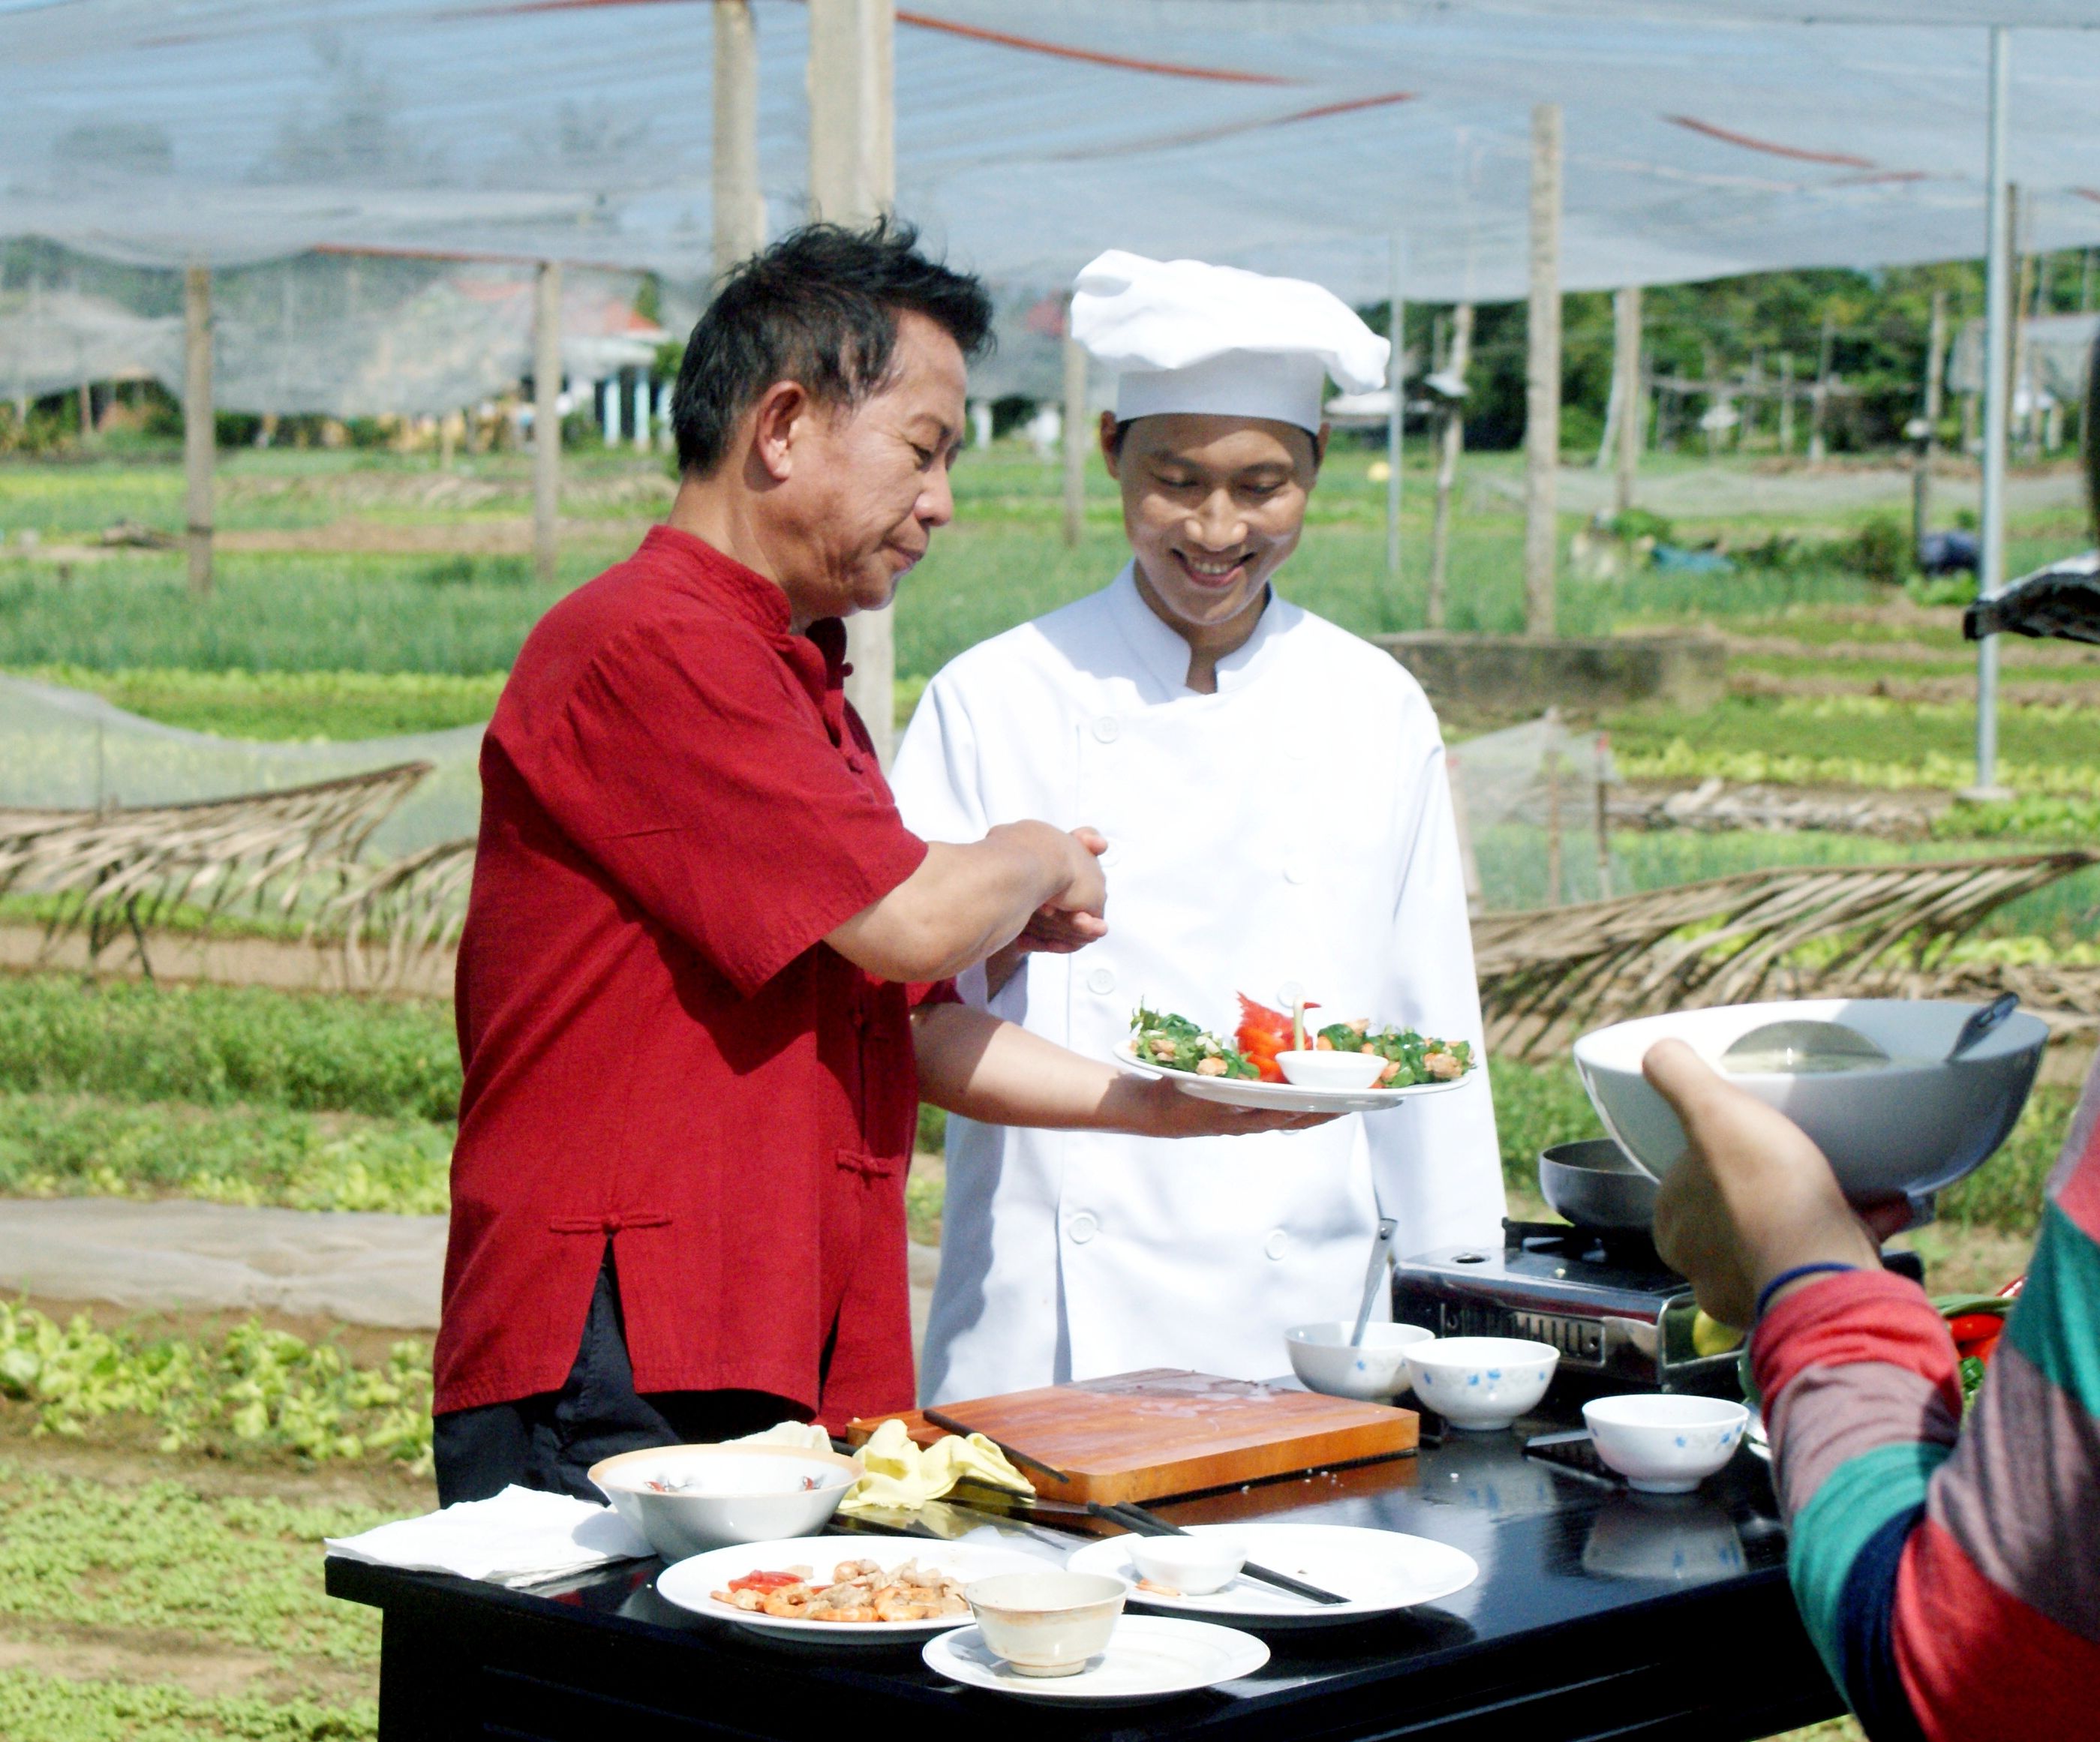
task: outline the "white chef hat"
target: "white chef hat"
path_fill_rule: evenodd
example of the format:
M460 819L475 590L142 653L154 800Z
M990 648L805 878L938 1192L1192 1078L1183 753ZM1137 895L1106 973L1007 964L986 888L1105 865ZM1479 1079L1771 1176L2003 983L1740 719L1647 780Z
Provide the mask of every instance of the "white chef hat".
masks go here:
M1189 260L1159 262L1114 249L1101 254L1079 274L1071 304L1070 333L1092 355L1119 369L1116 415L1120 421L1169 412L1201 412L1275 420L1317 432L1325 383L1330 375L1344 392L1364 392L1383 384L1391 347L1334 294L1318 284Z

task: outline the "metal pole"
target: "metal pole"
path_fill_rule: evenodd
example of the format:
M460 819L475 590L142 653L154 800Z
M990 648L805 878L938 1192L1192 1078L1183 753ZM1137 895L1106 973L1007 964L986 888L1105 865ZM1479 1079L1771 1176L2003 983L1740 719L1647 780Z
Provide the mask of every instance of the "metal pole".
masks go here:
M215 441L210 271L205 265L192 263L185 272L185 385L183 412L188 589L197 598L210 596L214 582L214 476Z
M757 54L749 0L714 0L712 9L712 267L718 276L765 245L765 207L759 180Z
M1439 439L1432 515L1431 562L1425 600L1425 622L1430 629L1441 629L1445 626L1449 537L1456 472L1464 440L1463 396L1448 400L1440 408ZM1447 378L1462 388L1468 367L1474 320L1474 305L1462 302L1454 307L1451 341L1445 369Z
M1527 507L1524 553L1527 634L1551 637L1555 632L1557 543L1557 474L1560 440L1561 325L1559 265L1564 139L1563 113L1560 104L1543 102L1533 109L1530 201L1530 275L1527 356Z
M551 260L539 265L535 289L533 464L533 505L535 573L540 583L550 585L555 580L562 422L559 404L562 372L561 337L561 267Z
M2010 32L2002 24L1990 29L1988 159L1988 209L1984 417L1979 588L1985 598L1999 593L2005 584L2005 460L2010 420L2012 300L2010 276L2011 209L2008 175L2008 114L2010 67ZM1970 796L1984 799L2005 796L1996 780L1998 650L1996 637L1987 636L1979 644L1977 672L1976 774Z
M1063 536L1066 546L1077 546L1083 535L1086 467L1093 432L1088 428L1088 355L1083 346L1068 335L1062 341L1063 383L1062 450Z
M1392 399L1388 428L1387 545L1386 572L1396 584L1402 571L1401 513L1404 450L1405 300L1404 285L1405 258L1405 238L1396 232L1391 240L1391 271L1389 386ZM1395 626L1391 620L1392 593L1389 590L1380 600L1380 628L1389 630Z

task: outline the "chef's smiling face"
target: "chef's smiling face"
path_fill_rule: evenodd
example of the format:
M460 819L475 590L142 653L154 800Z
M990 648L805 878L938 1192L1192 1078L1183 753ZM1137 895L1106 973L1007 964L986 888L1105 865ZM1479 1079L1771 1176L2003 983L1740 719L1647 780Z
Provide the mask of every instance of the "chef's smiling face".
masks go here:
M965 430L966 367L961 352L943 329L922 315L901 315L890 373L880 389L857 404L835 409L806 399L766 463L777 478L774 509L780 518L767 551L797 624L884 607L891 602L901 577L924 554L933 531L954 516L949 475Z
M1246 637L1259 616L1269 579L1296 546L1324 445L1324 437L1274 421L1191 413L1143 417L1125 426L1118 446L1112 417L1102 421L1103 448L1110 473L1120 484L1127 534L1135 554L1139 587L1154 612L1191 642Z

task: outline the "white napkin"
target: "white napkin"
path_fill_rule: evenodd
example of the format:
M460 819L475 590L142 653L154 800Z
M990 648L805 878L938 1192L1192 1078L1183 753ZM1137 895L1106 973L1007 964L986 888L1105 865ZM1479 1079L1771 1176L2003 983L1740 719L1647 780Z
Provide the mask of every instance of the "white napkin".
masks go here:
M610 1508L573 1497L512 1485L490 1500L457 1503L435 1512L382 1525L355 1537L325 1539L328 1552L366 1563L409 1570L437 1572L508 1585L534 1583L615 1560L646 1556L654 1552L643 1536Z
M739 1444L779 1444L805 1449L830 1451L832 1448L830 1435L819 1425L785 1420L772 1427L724 1443Z

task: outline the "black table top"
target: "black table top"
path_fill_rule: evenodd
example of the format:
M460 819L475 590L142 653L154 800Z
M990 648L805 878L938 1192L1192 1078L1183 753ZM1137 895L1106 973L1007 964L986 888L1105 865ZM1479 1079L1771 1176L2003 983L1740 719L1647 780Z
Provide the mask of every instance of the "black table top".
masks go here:
M382 1734L424 1734L399 1724L415 1639L443 1640L447 1661L515 1660L488 1673L524 1680L507 1696L543 1713L586 1682L653 1713L686 1704L696 1734L818 1735L826 1710L931 1723L943 1730L995 1716L1004 1731L1067 1735L1225 1731L1493 1736L1520 1720L1526 1735L1756 1736L1833 1714L1841 1706L1801 1631L1785 1577L1785 1543L1764 1463L1746 1451L1693 1495L1660 1497L1596 1486L1524 1456L1521 1435L1563 1424L1538 1419L1495 1435L1455 1432L1419 1454L1158 1505L1155 1510L1180 1524L1289 1520L1377 1527L1430 1537L1465 1550L1480 1564L1478 1581L1443 1602L1352 1625L1266 1634L1273 1657L1257 1674L1207 1692L1142 1707L1048 1709L953 1687L922 1665L917 1647L825 1648L788 1644L675 1607L655 1592L660 1562L628 1563L533 1593L330 1559L329 1591L387 1609ZM546 1727L504 1733L570 1734L549 1717ZM768 1707L810 1718L766 1722ZM1396 1728L1400 1709L1420 1717Z

